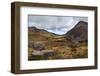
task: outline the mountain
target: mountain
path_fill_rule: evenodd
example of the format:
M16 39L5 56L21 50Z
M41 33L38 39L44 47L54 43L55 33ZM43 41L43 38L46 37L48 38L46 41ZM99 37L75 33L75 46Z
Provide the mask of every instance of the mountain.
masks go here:
M51 37L55 37L56 35L52 33L50 33L47 31L43 29L39 29L35 27L28 27L28 33L29 41L32 41L30 40L35 41L42 41L46 40Z
M83 21L81 21L77 23L74 28L73 28L65 34L65 37L68 39L70 39L74 41L81 42L87 41L88 35L87 31L88 33L88 23Z
M88 30L88 23L83 21L81 21L77 23L74 28L73 28L65 34L63 35L58 35L47 31L43 29L39 29L36 27L28 27L28 33L29 41L40 41L53 40L57 40L55 39L60 40L64 40L65 42L65 39L68 40L70 39L72 41L79 42L83 42L89 40L87 39L88 37L88 32L87 34Z
M45 42L52 41L50 42L55 41L60 40L58 41L63 40L65 40L63 35L61 36L47 31L43 29L39 29L36 27L28 27L28 46L31 47L32 47L34 43L38 43L39 46L42 42L45 43L43 42L47 43Z
M34 26L32 27L28 27L28 31L30 31L34 33L35 31L35 33L38 32L48 32L46 30L42 29L38 29L38 28Z
M34 27L28 27L28 31L30 31L34 33L34 32L37 33L41 33L39 32L43 33L47 33L58 36L62 36L51 32L48 32L47 30L36 28L38 27L32 26Z

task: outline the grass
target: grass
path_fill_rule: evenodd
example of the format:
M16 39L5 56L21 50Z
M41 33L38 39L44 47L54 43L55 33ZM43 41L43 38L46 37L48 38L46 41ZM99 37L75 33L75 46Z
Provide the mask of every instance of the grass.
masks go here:
M76 44L71 41L66 39L62 36L57 36L49 33L49 34L44 32L42 33L37 33L29 32L28 37L29 37L28 40L30 41L28 41L30 45L32 45L36 43L39 43L36 45L43 45L45 51L46 50L52 50L57 53L53 56L51 56L45 57L44 55L40 56L32 56L32 52L37 49L33 48L35 47L28 47L28 59L31 60L46 60L61 59L70 59L83 58L87 58L88 56L87 42L80 42Z
M42 42L41 40L41 45L42 43L45 47L45 50L54 50L55 53L56 51L56 55L51 57L44 58L44 56L40 56L34 57L32 59L32 52L36 49L32 48L29 48L28 50L29 56L29 60L33 60L31 59L36 60L42 60L45 59L43 60L48 59L69 59L82 58L87 58L88 56L87 57L88 53L87 44L85 43L81 43L77 44L77 46L73 48L74 47L70 47L66 45L68 44L66 40L66 42L64 41L60 42L54 41L44 41Z

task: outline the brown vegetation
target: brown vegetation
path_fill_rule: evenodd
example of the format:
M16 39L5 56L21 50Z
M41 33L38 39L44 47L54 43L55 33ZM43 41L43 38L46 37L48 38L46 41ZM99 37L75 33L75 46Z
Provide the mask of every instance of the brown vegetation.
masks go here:
M30 31L29 32L29 45L28 52L29 60L39 60L48 59L46 60L51 59L68 59L83 58L87 58L88 56L86 55L88 55L87 51L88 53L87 48L87 42L81 42L75 43L72 41L63 37L64 36L59 36L53 35L49 33L45 33L45 34L41 32L41 33L36 32L34 33ZM46 51L51 50L55 51L53 52L55 53L51 55L50 53L46 54L44 53L43 55L39 56L34 56L33 57L32 52L37 51L41 51L43 50L48 50Z

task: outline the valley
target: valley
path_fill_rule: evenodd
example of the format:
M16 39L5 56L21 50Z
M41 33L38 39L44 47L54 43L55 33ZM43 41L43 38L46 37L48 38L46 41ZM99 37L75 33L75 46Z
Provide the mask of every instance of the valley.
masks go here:
M35 27L28 27L28 60L47 60L62 59L72 59L83 58L87 58L88 56L88 49L87 49L88 47L87 40L88 42L87 37L87 29L84 29L87 27L83 27L87 24L84 22L80 22L76 25L77 27L76 29L76 27L71 30L67 33L63 35L58 35L47 31L43 29L39 29Z

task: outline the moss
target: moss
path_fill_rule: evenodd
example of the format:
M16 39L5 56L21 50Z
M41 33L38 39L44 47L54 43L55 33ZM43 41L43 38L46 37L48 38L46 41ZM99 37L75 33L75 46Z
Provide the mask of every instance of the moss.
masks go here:
M28 60L44 60L45 59L43 55L39 55L35 56L30 56Z

